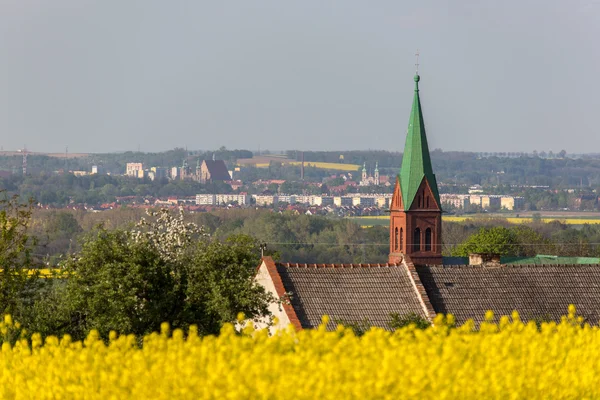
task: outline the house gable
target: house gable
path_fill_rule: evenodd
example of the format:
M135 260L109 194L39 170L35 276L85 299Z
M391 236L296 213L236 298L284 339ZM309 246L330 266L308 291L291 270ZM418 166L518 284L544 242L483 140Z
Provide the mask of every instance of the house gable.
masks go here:
M322 316L327 314L330 318L327 329L335 329L337 323L353 323L366 321L371 325L388 329L392 313L404 315L413 313L429 320L433 318L432 307L427 308L428 300L420 295L425 292L416 273L411 273L406 264L308 264L274 263L264 258L256 280L263 285L273 282L271 290L276 292L280 297L285 294L292 310L287 310L286 315L296 316L299 326L303 328L316 328L321 324ZM257 279L262 269L269 275L268 279Z
M255 282L264 287L266 291L272 295L277 300L269 305L269 312L278 319L278 323L272 327L275 330L284 328L291 323L297 329L302 329L293 307L290 304L287 298L286 290L283 285L275 264L271 257L263 257L261 264L257 269L255 278ZM256 327L261 328L268 326L265 323L258 323Z
M415 196L411 205L407 206L411 210L425 210L436 211L441 210L440 204L439 204L433 191L432 190L428 180L424 177L416 192Z

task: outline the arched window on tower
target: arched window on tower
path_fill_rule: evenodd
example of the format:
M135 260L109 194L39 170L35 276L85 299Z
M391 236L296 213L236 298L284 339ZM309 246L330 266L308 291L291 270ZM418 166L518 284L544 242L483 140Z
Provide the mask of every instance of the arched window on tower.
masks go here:
M420 251L421 245L421 232L420 228L416 228L414 232L413 243L413 251Z
M400 251L403 247L403 228L400 228Z
M432 232L431 228L427 228L425 232L425 251L431 251L432 245L431 243L432 239Z
M399 247L399 231L397 227L395 229L394 246L394 251L398 251Z

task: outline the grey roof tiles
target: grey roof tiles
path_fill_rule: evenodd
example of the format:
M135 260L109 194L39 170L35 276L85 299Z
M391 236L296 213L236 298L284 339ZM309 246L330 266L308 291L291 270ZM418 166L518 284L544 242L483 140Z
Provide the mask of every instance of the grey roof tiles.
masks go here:
M597 324L600 320L600 265L501 265L492 267L460 265L460 266L416 266L419 277L426 290L430 302L437 313L452 313L459 325L469 319L473 319L477 322L482 321L487 310L493 310L496 316L510 315L513 310L518 310L523 320L549 320L560 321L561 316L566 315L570 304L575 304L578 315L583 316L590 324Z
M322 315L326 314L330 316L329 330L334 327L336 321L353 322L361 322L366 319L371 325L387 328L391 319L390 313L404 314L413 313L427 318L405 267L401 265L387 264L321 265L277 263L277 269L286 291L292 293L290 301L303 328L315 328L320 324Z

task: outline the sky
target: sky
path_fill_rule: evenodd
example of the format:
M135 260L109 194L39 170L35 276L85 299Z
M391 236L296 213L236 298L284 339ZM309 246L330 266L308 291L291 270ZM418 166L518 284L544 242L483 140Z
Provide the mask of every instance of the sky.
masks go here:
M403 150L413 93L416 50L419 54L420 93L430 148L448 151L566 151L570 153L600 152L600 0L455 0L451 1L351 0L239 0L217 1L191 0L0 0L0 145L2 150L15 150L26 146L30 151L68 152L162 151L178 147L209 150L221 147L257 150Z

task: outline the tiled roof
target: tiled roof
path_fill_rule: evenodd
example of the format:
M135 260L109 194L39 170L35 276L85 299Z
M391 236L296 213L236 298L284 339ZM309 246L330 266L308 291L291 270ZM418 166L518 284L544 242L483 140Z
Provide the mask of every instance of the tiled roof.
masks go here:
M203 160L210 174L210 179L218 181L220 180L227 181L231 179L229 173L225 164L223 160Z
M460 265L456 266L417 266L416 270L436 313L450 313L455 315L458 325L471 318L480 323L488 309L494 311L496 316L509 315L514 310L518 310L523 320L535 319L560 321L560 317L567 314L569 304L575 304L578 314L584 317L590 324L598 324L600 320L600 265L517 265L479 266Z
M506 264L553 264L557 265L574 264L600 264L600 258L596 257L569 257L546 255L537 255L533 257L501 257L501 263Z
M600 257L570 257L547 255L538 255L530 257L509 257L501 256L501 264L515 265L520 264L542 264L546 265L550 264L557 265L584 264L600 264ZM469 257L453 257L443 256L443 265L469 265Z
M291 292L291 304L303 328L315 328L320 324L322 315L329 315L331 320L327 328L334 329L336 319L348 322L361 322L366 318L371 325L387 328L390 321L390 314L395 312L400 314L415 313L423 317L428 318L414 284L407 269L399 264L302 264L276 263L277 270L286 292Z

